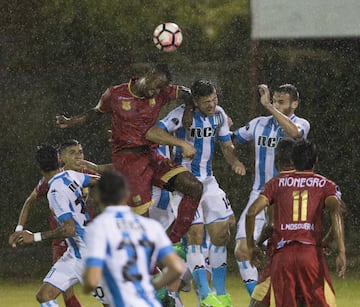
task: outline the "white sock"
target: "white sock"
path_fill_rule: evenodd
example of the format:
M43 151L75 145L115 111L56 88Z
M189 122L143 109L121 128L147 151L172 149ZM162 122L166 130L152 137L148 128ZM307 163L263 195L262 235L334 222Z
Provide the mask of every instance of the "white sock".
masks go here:
M52 300L49 301L45 302L44 302L40 304L40 307L59 307L58 303L57 303L56 299Z

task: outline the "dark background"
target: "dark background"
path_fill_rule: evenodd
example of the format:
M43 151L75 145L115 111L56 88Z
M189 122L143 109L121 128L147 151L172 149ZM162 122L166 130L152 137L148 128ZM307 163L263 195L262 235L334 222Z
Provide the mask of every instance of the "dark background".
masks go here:
M74 1L16 0L0 3L0 100L1 201L0 206L0 276L35 276L47 270L50 264L49 242L41 242L42 249L29 246L12 250L7 243L9 234L14 230L23 202L37 184L40 175L34 163L35 147L42 142L59 143L68 138L76 138L83 144L86 158L97 163L110 162L110 150L107 140L107 129L111 128L108 116L91 125L63 130L55 128L54 119L57 114L74 115L94 107L103 91L111 85L127 82L130 76L144 73L151 62L167 62L172 66L176 83L188 86L199 77L212 80L218 88L220 103L234 121L234 129L244 125L255 116L266 114L257 100L256 84L267 83L271 88L284 83L292 83L298 87L302 99L296 114L307 119L311 124L309 138L318 144L320 153L317 171L337 182L343 193L343 199L347 205L346 232L350 271L359 271L357 257L360 243L359 226L360 207L357 202L359 191L359 153L360 39L251 41L248 1L171 1L171 5L165 1ZM248 168L246 177L236 176L222 158L218 148L214 168L216 176L232 202L237 218L247 202L253 179L253 159L251 146L236 145L239 156ZM152 42L152 32L158 24L167 21L176 22L183 30L184 40L178 51L166 54L156 49ZM48 229L48 208L44 199L36 205L29 219L28 228L35 231Z

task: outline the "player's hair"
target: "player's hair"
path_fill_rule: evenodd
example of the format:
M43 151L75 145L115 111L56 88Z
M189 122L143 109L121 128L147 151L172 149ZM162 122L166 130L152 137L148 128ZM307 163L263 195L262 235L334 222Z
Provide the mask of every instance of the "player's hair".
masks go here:
M308 170L312 170L317 160L318 155L316 145L311 142L303 139L299 139L301 140L296 141L292 152L292 159L296 170L301 171Z
M170 82L173 80L173 77L169 67L168 64L160 63L162 64L157 64L154 66L152 68L150 72L151 74L160 75L165 75L167 80Z
M210 82L212 81L207 80L199 79L201 80L197 80L192 84L191 88L191 92L194 99L198 99L201 97L205 97L211 95L215 90L215 86Z
M287 137L283 138L281 138L278 143L275 152L275 161L276 165L279 170L279 171L293 168L294 166L292 159L292 152L295 144L295 140L291 138Z
M50 145L41 145L37 147L37 149L35 157L37 163L41 170L46 172L51 171L57 170L59 167L59 160L58 151L54 146Z
M120 173L113 171L105 171L102 175L98 183L98 187L99 195L101 201L105 206L110 205L117 205L124 200L127 195L127 184L125 178Z
M71 146L75 146L81 144L75 139L69 139L65 141L59 146L59 152L60 154L66 149Z
M294 85L290 84L285 84L278 86L275 90L275 92L284 93L285 93L289 94L291 101L298 101L300 100L299 95L299 93L297 89Z

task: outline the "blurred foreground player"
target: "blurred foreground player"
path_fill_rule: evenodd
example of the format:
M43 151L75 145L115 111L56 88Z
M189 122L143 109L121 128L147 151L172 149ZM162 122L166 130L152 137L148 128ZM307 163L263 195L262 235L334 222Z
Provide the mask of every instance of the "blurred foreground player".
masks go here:
M115 172L104 172L98 184L99 197L102 204L106 207L105 211L95 218L86 231L86 242L88 250L84 275L84 291L89 292L95 288L102 278L110 294L111 301L110 306L162 306L156 297L155 290L165 286L179 278L184 269L183 261L178 257L173 248L170 241L162 227L158 222L132 213L126 202L130 194L128 190L123 176ZM162 272L158 277L153 280L149 272L153 271L158 260L165 266Z

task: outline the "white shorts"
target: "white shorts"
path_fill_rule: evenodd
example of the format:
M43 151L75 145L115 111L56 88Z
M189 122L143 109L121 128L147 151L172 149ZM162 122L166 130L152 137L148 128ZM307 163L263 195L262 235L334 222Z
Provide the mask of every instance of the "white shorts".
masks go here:
M68 249L64 254L52 267L46 276L42 281L51 285L63 292L67 290L70 287L78 283L83 284L82 276L84 268L84 257L81 259L76 258ZM109 296L105 294L102 297L94 295L101 303L105 304L109 304ZM99 284L97 289L103 289L102 284ZM107 291L104 288L103 293Z
M155 204L149 208L149 217L158 221L162 225L165 230L169 228L175 218L174 213L172 207L170 203L173 197L169 191L161 189L157 187L153 186L152 189L152 198Z
M246 207L242 212L239 220L237 226L236 240L243 239L247 238L246 237L246 233L245 222L247 212L249 208L252 204L258 197L260 193L260 191L255 191L253 190L250 194L249 200L246 206ZM264 209L256 216L255 223L254 236L254 240L257 240L261 232L266 220L265 213Z
M226 221L230 216L234 215L229 201L225 193L219 186L214 176L210 176L202 180L203 186L203 193L196 213L192 224L210 224L215 222ZM180 201L182 196L179 192L176 195L177 201L173 202L177 205L173 212L177 212L177 208Z

